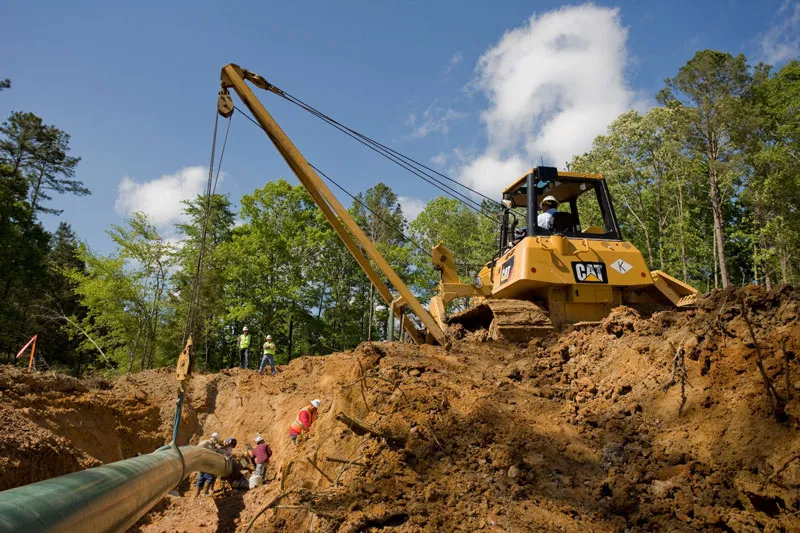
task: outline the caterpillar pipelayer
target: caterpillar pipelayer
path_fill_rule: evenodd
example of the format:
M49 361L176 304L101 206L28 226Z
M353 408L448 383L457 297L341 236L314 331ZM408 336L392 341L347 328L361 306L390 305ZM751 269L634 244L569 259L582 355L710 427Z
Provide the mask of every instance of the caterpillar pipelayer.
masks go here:
M497 252L481 270L473 283L462 283L452 253L441 243L432 249L432 262L441 275L438 293L425 308L392 268L253 93L248 83L288 99L293 98L258 75L231 63L222 69L218 108L222 116L229 117L235 112L230 90L236 92L303 185L401 324L402 328L415 343L432 342L446 345L448 327L456 323L469 330L488 327L491 336L497 340L523 341L569 324L602 320L615 307L623 304L647 311L667 307L687 307L694 303L698 293L696 289L660 271L649 271L641 253L636 247L622 239L607 185L602 175L562 172L550 167L535 167L504 189ZM553 197L559 205L556 211L549 213L550 223L539 226L539 216L545 197ZM471 298L471 308L448 317L446 307L457 298ZM407 316L408 311L416 316L416 321Z

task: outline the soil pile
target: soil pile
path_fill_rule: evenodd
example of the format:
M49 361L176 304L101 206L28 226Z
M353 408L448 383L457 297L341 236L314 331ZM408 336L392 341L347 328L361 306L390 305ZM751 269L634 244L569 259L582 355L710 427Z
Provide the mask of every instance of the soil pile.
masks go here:
M240 369L192 377L180 437L194 442L214 431L237 438L241 454L259 431L276 452L270 470L271 482L254 490L239 493L218 482L215 498L190 498L187 483L139 522L133 531L242 531L264 506L282 495L279 505L256 518L253 531L421 531L624 531L759 531L800 531L800 369L795 358L800 342L800 297L788 286L770 292L753 286L739 291L715 292L694 310L662 312L646 317L621 307L599 325L579 327L525 344L503 344L482 340L486 335L468 334L446 351L437 347L384 343L364 344L353 352L295 359L274 377ZM4 472L11 471L10 486L154 449L168 439L176 385L170 371L149 371L115 381L86 383L55 376L31 376L7 370L0 375L0 421L14 426L13 443L6 432L0 440ZM287 427L311 398L323 399L320 415L308 438L293 447ZM57 453L59 460L31 469L40 456Z

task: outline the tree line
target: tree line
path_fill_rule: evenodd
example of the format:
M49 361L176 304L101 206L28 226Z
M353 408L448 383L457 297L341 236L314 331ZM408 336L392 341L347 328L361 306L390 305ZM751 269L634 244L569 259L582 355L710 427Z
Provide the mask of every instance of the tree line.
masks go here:
M174 364L193 318L195 365L212 370L234 365L237 334L247 325L258 348L269 333L278 345L278 359L350 349L364 340L387 338L388 310L304 189L279 178L241 198L238 213L227 195L199 196L183 204L186 221L176 227L179 239L166 239L142 212L107 230L115 249L107 255L92 250L63 222L54 235L44 230L37 216L55 211L47 206L53 194L89 194L75 174L80 159L69 155L69 135L29 113L13 113L0 129L0 217L0 282L5 296L0 304L0 347L8 358L35 332L44 336L41 345L49 361L77 373L87 368L123 372ZM604 173L607 178L624 238L638 246L651 267L668 271L703 290L735 284L756 283L768 285L797 282L800 261L792 252L800 243L800 178L795 170L800 159L800 63L793 61L776 71L765 65L749 66L744 56L705 50L690 59L656 96L659 105L644 113L630 111L621 115L595 140L590 151L569 161L569 170ZM380 182L357 196L349 211L404 280L424 302L435 292L439 274L430 265L429 248L442 240L453 252L464 280L470 280L497 250L497 224L451 198L435 197L413 221L407 220L395 192ZM205 223L204 260L198 268Z
M642 114L632 110L622 115L611 124L606 134L597 137L590 152L574 158L569 165L572 170L604 173L608 180L624 235L641 248L651 267L673 273L704 290L736 284L757 283L770 287L779 283L797 283L800 260L793 252L800 243L800 174L797 169L800 162L800 61L789 62L776 72L768 65L749 66L745 57L706 49L695 54L656 96L659 105Z

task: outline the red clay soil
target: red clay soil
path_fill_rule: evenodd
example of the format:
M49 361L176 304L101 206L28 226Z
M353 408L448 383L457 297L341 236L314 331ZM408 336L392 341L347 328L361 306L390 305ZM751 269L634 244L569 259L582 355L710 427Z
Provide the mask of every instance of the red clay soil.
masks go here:
M602 324L577 328L523 345L498 344L474 333L454 342L450 350L393 343L364 344L353 352L295 359L274 378L243 370L192 376L180 439L194 442L213 431L237 438L241 455L259 431L275 450L269 483L252 491L234 491L218 481L214 498L192 498L186 482L131 529L138 532L243 531L262 508L282 493L280 504L257 518L252 531L649 531L800 531L800 368L795 357L800 343L800 297L788 286L770 292L752 286L739 291L715 292L694 310L662 312L644 318L629 308L618 308ZM148 371L111 382L81 382L60 376L27 376L12 369L0 373L0 423L11 429L0 434L0 463L6 488L151 450L168 440L176 385L171 370ZM287 429L299 409L318 396L324 402L309 438L293 447ZM356 420L381 437L336 420L339 412ZM758 369L759 352L771 392Z

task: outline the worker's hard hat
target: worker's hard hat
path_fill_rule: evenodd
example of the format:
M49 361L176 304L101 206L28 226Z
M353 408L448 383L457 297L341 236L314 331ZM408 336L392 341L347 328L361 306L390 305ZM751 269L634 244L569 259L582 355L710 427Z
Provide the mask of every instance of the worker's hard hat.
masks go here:
M557 205L559 204L558 200L553 196L551 195L547 195L549 196L544 197L540 204L540 208L541 207L546 203L551 202L556 204Z
M272 339L271 335L267 335L266 338L268 340L272 340Z
M317 399L315 399L310 402L312 406L316 407L314 408L319 408L320 404L321 404L321 400Z
M214 440L218 440L219 438L219 434L217 432L213 432L211 435L211 439Z
M243 329L243 331L248 331L248 329L246 325Z
M262 436L258 435L255 438L256 445L257 444L261 442L264 442L264 440Z

